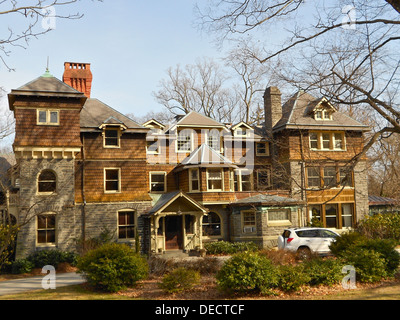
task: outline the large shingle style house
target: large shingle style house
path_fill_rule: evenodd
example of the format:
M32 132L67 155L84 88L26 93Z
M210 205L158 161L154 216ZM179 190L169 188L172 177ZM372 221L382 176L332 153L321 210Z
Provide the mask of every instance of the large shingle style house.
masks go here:
M272 246L284 228L303 226L316 217L327 228L342 229L351 227L368 212L366 158L361 158L355 165L351 160L363 149L363 134L368 128L340 112L324 98L315 98L305 92L298 92L282 106L280 91L272 86L265 91L265 125L253 127L243 122L236 124L225 124L195 112L176 117L175 123L163 124L153 118L141 125L106 104L90 96L92 77L89 63L66 63L62 81L47 73L9 93L9 106L16 120L14 148L16 164L11 170L10 187L4 192L7 196L0 209L9 212L17 221L24 222L17 239L17 257L23 257L36 250L56 248L75 251L77 240L95 238L108 230L116 241L134 245L137 240L143 253L160 254L174 250L189 252L202 249L205 242L222 240L235 241L253 241L264 247Z

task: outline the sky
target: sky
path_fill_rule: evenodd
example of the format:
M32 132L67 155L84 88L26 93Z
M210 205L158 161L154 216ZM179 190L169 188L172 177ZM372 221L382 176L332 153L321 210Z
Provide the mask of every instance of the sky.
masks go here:
M91 69L93 74L92 97L103 101L124 114L130 113L142 117L150 111L158 111L163 110L151 93L157 91L160 80L166 77L166 70L178 64L184 65L194 63L197 58L205 56L217 59L223 55L213 44L214 38L200 33L194 26L194 0L153 0L149 1L135 0L104 0L103 2L84 0L68 7L56 8L56 14L83 13L83 17L79 20L55 19L55 29L48 33L30 41L26 48L13 47L11 53L5 62L16 71L9 71L0 64L0 86L8 92L19 87L45 73L48 56L50 74L61 80L65 61L91 63ZM4 35L5 25L16 30L23 25L21 20L11 17L2 17L2 30ZM8 102L3 99L0 106L5 107Z

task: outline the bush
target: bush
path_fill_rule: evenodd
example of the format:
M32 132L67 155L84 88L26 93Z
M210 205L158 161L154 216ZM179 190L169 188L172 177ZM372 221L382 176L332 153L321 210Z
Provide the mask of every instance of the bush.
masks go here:
M381 254L375 251L363 248L356 246L354 246L341 253L341 256L347 264L355 267L356 273L356 277L357 281L370 283L379 281L383 278L387 277L386 266L386 262L384 258L382 258Z
M100 290L110 292L116 292L125 288L134 286L138 281L147 277L148 273L148 265L146 260L138 254L133 251L130 247L124 244L110 243L90 251L78 260L77 266L80 273L82 273L90 285Z
M336 284L340 282L343 277L342 270L343 264L341 260L330 258L323 259L321 258L316 258L307 261L303 263L304 271L308 274L309 278L309 285L326 285L331 286Z
M185 290L192 289L195 285L199 284L200 278L200 273L197 271L180 267L181 268L174 269L171 273L167 274L163 277L162 281L159 285L163 290L169 293L173 293L180 292Z
M217 255L229 255L241 252L247 251L251 251L253 252L259 250L259 248L257 244L253 242L249 241L250 242L235 242L235 243L224 241L217 241L219 242L214 242L206 243L204 246L207 251L208 254Z
M378 239L393 239L400 243L400 214L396 213L387 213L385 214L380 214L372 216L367 217L360 222L357 228L358 231L369 238Z
M279 288L285 291L297 291L303 286L309 283L310 277L308 273L304 272L304 266L301 264L297 265L283 265L279 266L279 277L280 275L279 284Z
M47 265L50 265L57 269L58 264L66 262L72 265L76 265L77 255L71 252L66 252L56 249L52 250L45 250L37 251L28 256L27 259L33 264L35 268L42 268Z
M335 255L336 256L338 256L343 252L349 248L355 246L359 245L367 241L367 237L366 237L358 232L352 231L346 233L342 233L340 236L336 238L336 241L332 242L330 246L331 253Z
M244 293L253 292L270 293L270 290L278 285L279 281L279 277L278 270L273 265L271 261L264 256L254 252L243 252L235 255L225 262L225 263L217 274L216 277L218 285L224 290L231 292Z
M34 264L30 261L27 259L17 259L19 260L15 260L12 264L11 270L12 274L19 274L30 273L34 267Z

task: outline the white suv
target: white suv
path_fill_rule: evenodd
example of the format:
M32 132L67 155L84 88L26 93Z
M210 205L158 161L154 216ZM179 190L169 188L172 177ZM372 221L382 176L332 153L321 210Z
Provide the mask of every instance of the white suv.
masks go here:
M331 243L335 241L339 234L331 230L323 228L293 228L289 229L285 229L282 235L278 237L278 248L292 251L297 252L303 256L308 256L312 253L320 254L321 255L325 255L330 253L329 247Z

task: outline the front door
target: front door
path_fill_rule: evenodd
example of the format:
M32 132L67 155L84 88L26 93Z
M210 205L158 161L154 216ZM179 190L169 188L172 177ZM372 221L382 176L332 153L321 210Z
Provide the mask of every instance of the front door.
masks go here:
M165 242L166 250L174 250L181 249L183 248L183 244L182 223L182 216L167 216L165 219Z

